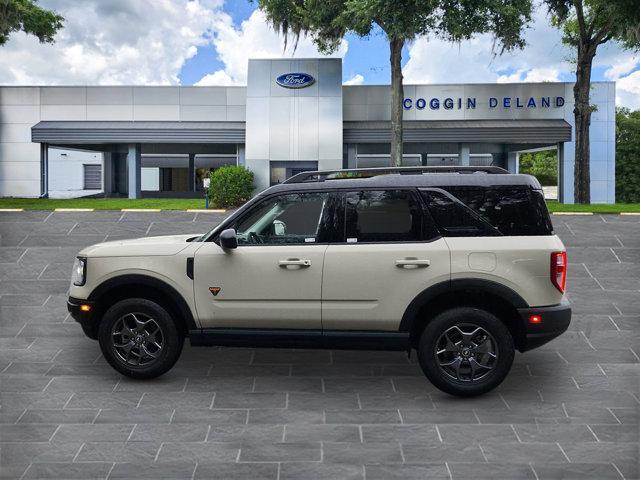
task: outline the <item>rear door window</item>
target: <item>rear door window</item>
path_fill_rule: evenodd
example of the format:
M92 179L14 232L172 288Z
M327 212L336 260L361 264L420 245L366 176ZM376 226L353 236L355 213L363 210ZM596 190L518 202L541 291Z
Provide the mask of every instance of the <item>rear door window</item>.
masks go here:
M423 240L423 213L415 192L400 190L382 190L380 191L367 191L351 192L346 194L346 216L345 235L347 243L378 242L413 242ZM425 227L427 239L433 238L437 233L429 219Z

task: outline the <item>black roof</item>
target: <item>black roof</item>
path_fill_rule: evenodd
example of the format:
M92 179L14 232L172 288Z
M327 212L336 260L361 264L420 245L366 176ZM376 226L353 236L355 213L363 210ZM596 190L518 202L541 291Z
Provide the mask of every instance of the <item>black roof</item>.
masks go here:
M299 183L284 183L273 186L262 192L261 196L267 194L291 191L352 189L367 188L405 188L409 187L420 188L434 187L487 186L528 186L534 189L542 189L541 185L536 178L530 175L518 174L477 172L479 173L429 173L405 174L391 173L360 178L345 178L327 179L323 181L314 181Z

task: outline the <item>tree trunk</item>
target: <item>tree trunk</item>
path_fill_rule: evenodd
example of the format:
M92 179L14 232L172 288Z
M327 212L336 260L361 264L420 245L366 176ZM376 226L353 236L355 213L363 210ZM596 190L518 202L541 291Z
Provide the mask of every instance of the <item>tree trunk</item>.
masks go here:
M576 81L574 88L575 147L574 180L574 201L578 204L590 204L590 153L589 130L591 115L591 108L589 99L590 87L590 81L593 58L595 54L595 48L580 45L578 49L578 57L576 73Z
M404 93L403 90L403 77L401 67L401 58L404 39L390 38L390 45L391 81L392 94L391 117L391 166L401 166L403 154L403 129L402 125Z

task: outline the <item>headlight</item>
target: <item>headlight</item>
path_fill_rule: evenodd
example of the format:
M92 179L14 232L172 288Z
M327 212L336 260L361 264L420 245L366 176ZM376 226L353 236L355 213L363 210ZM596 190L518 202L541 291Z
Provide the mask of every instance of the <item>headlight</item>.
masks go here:
M73 285L78 286L84 286L86 279L86 262L87 262L86 258L77 257L74 262L72 274L72 281Z

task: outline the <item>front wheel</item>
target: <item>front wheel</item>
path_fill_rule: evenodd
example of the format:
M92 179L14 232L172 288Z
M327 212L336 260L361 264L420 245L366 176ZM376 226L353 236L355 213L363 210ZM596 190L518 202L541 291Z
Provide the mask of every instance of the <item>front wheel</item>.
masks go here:
M119 301L106 311L99 326L98 339L103 354L108 363L119 372L132 378L143 379L155 378L167 372L175 363L179 357L183 346L184 340L170 315L163 307L152 301L140 298L132 298Z
M513 362L515 351L513 339L509 330L495 315L483 310L467 307L461 307L443 311L427 324L420 337L418 348L418 357L421 368L429 380L439 389L450 394L460 396L474 396L488 392L500 384L509 372Z

